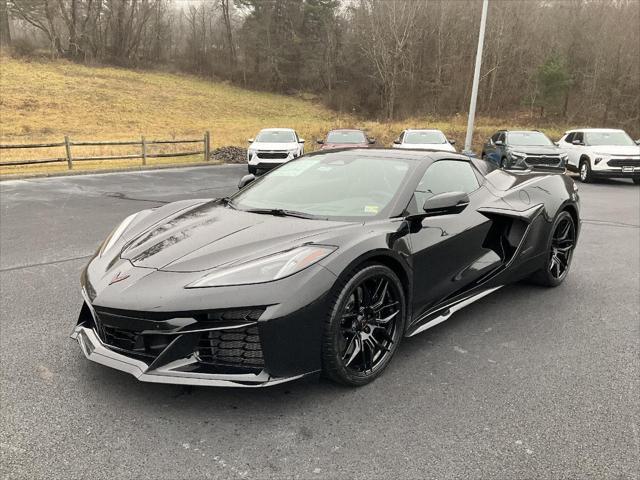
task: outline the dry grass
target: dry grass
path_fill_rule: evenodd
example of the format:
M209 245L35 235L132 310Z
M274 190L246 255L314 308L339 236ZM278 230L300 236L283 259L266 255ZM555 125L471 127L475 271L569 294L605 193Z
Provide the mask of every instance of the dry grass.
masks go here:
M292 127L308 140L307 149L314 149L314 139L322 137L330 128L349 127L363 127L383 145L389 145L402 128L420 126L440 128L462 146L467 119L461 116L442 119L419 118L390 123L360 120L351 116L338 114L318 104L295 97L249 91L223 83L215 83L191 76L156 72L143 72L107 67L89 67L62 61L25 61L2 56L0 60L0 143L60 142L66 134L73 140L134 140L145 134L147 139L200 138L206 130L212 131L212 148L227 145L246 146L246 140L263 127ZM536 127L522 118L516 124L499 119L479 118L474 138L475 146L497 129L507 126ZM1 151L2 158L8 160L31 158L64 157L64 147L50 149ZM74 147L74 154L84 156L140 153L137 146L123 147ZM44 165L0 168L0 175L64 171L67 164ZM77 163L76 171L141 165L139 160ZM153 159L148 164L201 162L202 156ZM542 129L556 139L564 129L559 126ZM183 150L191 150L194 145L182 145Z

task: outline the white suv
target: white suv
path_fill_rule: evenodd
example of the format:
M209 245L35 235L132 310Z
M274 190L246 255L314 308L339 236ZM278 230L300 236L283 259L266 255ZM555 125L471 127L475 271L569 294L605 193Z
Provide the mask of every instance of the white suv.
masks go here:
M454 140L450 140L444 135L442 131L435 129L408 129L403 131L397 139L393 143L393 148L406 149L420 149L439 150L452 152L456 152Z
M635 184L640 184L640 147L624 130L610 129L580 129L566 132L557 144L568 154L568 169L579 172L581 181L590 183L595 177L608 178L631 178Z
M283 128L270 128L261 130L254 139L249 139L250 146L247 151L247 160L249 173L257 174L265 172L290 160L304 154L304 144L305 140L300 138L295 130Z

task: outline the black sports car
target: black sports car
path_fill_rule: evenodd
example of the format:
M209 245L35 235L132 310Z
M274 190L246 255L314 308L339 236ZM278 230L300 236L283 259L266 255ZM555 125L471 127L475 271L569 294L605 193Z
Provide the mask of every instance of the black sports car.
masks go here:
M486 162L453 153L378 149L348 149L310 154L289 162L245 186L229 199L180 201L140 212L125 219L104 242L82 273L83 305L73 334L88 359L124 371L144 381L183 384L231 386L264 386L291 380L316 372L348 385L365 385L384 371L404 336L412 336L447 319L455 311L511 282L528 277L546 286L558 286L568 273L579 232L579 198L572 179L553 171L505 172Z

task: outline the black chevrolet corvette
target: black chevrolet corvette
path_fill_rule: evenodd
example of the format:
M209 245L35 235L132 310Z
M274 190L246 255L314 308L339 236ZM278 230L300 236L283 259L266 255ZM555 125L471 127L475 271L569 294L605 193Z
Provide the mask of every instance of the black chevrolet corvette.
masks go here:
M415 335L447 319L455 311L511 282L527 278L546 286L558 286L568 273L579 232L579 198L572 179L556 171L502 171L483 161L452 153L377 149L351 149L311 154L289 162L245 186L229 199L180 201L140 212L125 219L107 238L81 274L84 302L73 334L88 359L127 372L144 381L182 384L232 386L266 386L320 372L330 379L349 385L363 385L380 375L405 337Z

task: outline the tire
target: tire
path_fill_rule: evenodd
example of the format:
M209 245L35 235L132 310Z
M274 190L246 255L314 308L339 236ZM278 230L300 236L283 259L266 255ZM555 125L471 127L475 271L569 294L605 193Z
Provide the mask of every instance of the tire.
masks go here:
M500 161L500 163L499 167L503 169L507 168L507 159L506 157L502 157Z
M249 174L254 174L254 176L257 172L257 170L256 166L248 165L248 170Z
M636 185L640 185L640 178L634 178L632 179L634 184Z
M584 183L589 183L593 182L593 175L590 164L590 161L586 159L581 159L579 166L579 174L580 180Z
M566 211L561 211L557 216L551 229L551 233L547 242L547 257L544 267L537 271L531 276L531 280L536 284L548 287L555 287L561 284L564 280L569 272L576 243L576 226L573 217ZM564 232L567 226L568 228L566 237Z
M398 347L404 334L406 311L405 293L401 282L392 269L380 264L365 264L337 282L333 294L333 301L324 328L322 343L322 372L324 376L335 382L350 386L360 386L370 383L384 371Z

